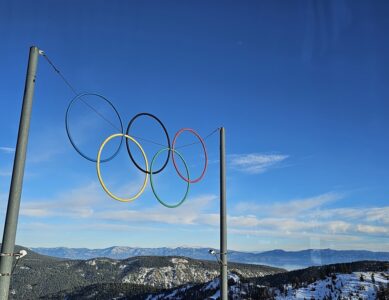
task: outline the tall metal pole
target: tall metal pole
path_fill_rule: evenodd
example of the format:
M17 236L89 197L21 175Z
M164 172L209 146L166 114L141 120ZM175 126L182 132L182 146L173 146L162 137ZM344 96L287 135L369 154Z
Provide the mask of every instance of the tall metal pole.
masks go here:
M14 161L10 190L4 229L0 260L0 300L8 299L11 273L13 258L11 255L14 251L17 226L19 213L20 203L25 165L27 147L29 130L32 108L32 104L39 50L36 46L30 48L29 57L22 108L17 142Z
M226 203L226 174L225 147L225 130L223 126L220 130L220 262L221 262L220 266L221 282L220 286L221 294L221 300L228 300L228 289L227 266L227 219L226 210L227 212Z

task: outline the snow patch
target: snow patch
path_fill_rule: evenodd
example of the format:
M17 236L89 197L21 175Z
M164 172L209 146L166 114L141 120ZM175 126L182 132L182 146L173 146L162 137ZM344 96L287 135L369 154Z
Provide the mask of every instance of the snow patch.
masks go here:
M95 266L96 265L96 261L94 260L89 260L91 261L87 261L86 263L92 266Z
M171 261L173 264L180 264L180 263L184 264L188 264L189 263L188 260L180 258L172 258Z

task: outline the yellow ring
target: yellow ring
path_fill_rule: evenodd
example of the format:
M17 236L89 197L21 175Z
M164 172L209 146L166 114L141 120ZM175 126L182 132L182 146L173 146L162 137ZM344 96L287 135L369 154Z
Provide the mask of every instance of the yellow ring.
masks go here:
M128 135L121 133L117 133L119 134L114 134L110 136L102 143L98 152L96 164L97 168L97 172L98 178L103 188L108 195L114 199L123 202L130 202L138 198L144 191L147 184L148 178L148 173L145 173L145 180L144 180L142 188L140 190L134 197L130 198L123 198L116 196L108 190L102 178L100 168L100 160L102 151L107 142L116 137L124 136L125 138L129 139L134 142L141 151L142 154L146 165L146 170L148 171L149 169L147 157L142 147L141 146L135 139Z

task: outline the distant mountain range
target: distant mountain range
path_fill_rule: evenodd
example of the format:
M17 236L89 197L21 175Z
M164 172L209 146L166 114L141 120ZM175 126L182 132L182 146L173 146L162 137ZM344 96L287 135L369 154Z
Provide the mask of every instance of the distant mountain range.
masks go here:
M294 251L275 250L257 253L234 251L229 251L228 256L228 260L232 262L255 264L262 264L274 266L291 270L305 267L359 261L364 260L389 261L389 252L375 252L363 250L343 250L321 249L306 249L308 250ZM75 259L90 259L100 257L105 257L113 259L124 259L136 256L183 256L195 259L210 260L216 259L208 253L209 248L195 248L185 247L169 248L165 247L157 248L149 248L123 247L115 246L103 249L73 248L60 247L56 248L30 248L34 251L41 254L60 258Z

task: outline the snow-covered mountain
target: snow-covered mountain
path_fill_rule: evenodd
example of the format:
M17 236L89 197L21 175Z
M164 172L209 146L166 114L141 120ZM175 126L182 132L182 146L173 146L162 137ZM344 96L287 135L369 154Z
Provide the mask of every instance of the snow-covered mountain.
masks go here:
M353 300L364 300L389 299L388 295L389 271L353 272L349 274L335 273L313 282L309 284L305 282L299 284L291 283L283 285L282 288L262 285L256 285L249 281L242 280L235 274L230 274L229 279L229 299L243 300L248 299L297 300L328 300L332 299ZM199 285L190 284L166 291L149 295L145 300L168 300L199 299L215 300L220 299L219 279L215 277L212 281Z
M54 248L31 248L31 250L41 254L55 257L73 259L90 259L100 257L105 257L115 259L123 259L136 256L184 256L199 259L210 259L210 256L208 252L209 248L198 248L184 247L170 248L166 247L154 248L144 248L120 246L114 246L107 248L99 249L77 248L58 247Z
M361 250L343 250L321 249L308 249L300 251L293 251L275 250L258 253L243 252L230 250L228 254L228 260L234 262L270 265L291 270L305 267L366 260L389 261L389 252L376 252ZM204 259L209 260L213 259L208 252L209 248L194 248L188 247L166 248L168 247L154 248L122 247L116 246L103 249L71 248L60 247L58 248L32 248L32 250L38 253L55 257L74 259L90 259L98 257L105 257L115 259L123 259L136 256L183 256L198 259Z
M367 299L371 300L379 298L380 289L389 283L389 272L355 272L350 274L334 274L334 275L299 288L295 288L291 285L286 285L282 292L279 289L275 290L275 299L278 300L301 299L301 300L308 299L351 299L362 300Z
M188 283L197 284L207 282L218 276L220 267L216 261L206 261L176 256L138 256L121 260L106 258L96 258L85 260L76 260L60 259L41 255L27 249L28 255L24 257L15 266L11 280L10 300L33 299L85 299L83 295L99 294L99 298L92 296L86 299L111 299L109 295L126 293L130 296L124 299L141 299L138 294L177 287ZM285 270L267 266L230 263L228 269L245 278L256 277L285 272ZM23 249L17 246L16 251Z
M364 261L352 263L329 265L321 267L311 267L307 269L263 276L244 277L230 268L229 275L229 299L236 300L290 300L294 299L301 300L328 300L332 299L347 300L358 300L389 299L389 262L378 262ZM66 296L67 300L94 299L101 300L105 299L138 300L142 299L151 300L182 300L186 299L197 300L220 300L219 278L216 277L204 283L191 282L168 289L161 289L151 292L144 289L139 292L133 288L129 290L125 282L115 286L107 284L100 286L87 286L76 290L70 293L61 293L50 299L62 299Z

